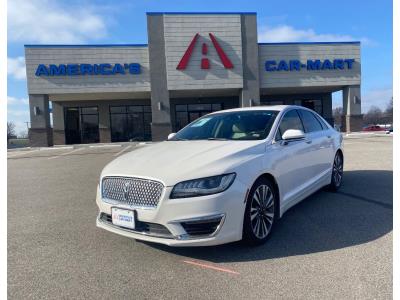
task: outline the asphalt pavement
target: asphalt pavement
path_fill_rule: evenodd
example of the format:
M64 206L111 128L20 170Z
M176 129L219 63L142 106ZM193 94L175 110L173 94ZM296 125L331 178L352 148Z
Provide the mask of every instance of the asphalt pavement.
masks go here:
M67 147L56 149L30 149L23 151L9 151L8 156L8 299L268 299L392 299L392 136L354 136L345 139L345 164L344 185L338 194L321 190L289 210L278 223L269 241L263 246L251 248L238 243L206 248L174 248L132 240L97 228L94 223L98 212L95 202L96 188L101 170L109 162L118 156L146 145L131 144L90 146L73 148Z

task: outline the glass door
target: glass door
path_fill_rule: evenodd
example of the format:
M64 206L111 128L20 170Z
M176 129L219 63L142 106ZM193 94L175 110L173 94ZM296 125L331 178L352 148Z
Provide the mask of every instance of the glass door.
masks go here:
M80 124L79 119L80 115L79 112L79 108L66 108L65 113L65 134L66 144L77 144L81 143L80 128Z
M94 143L99 142L99 124L98 107L66 107L64 113L65 111L65 134L66 144Z

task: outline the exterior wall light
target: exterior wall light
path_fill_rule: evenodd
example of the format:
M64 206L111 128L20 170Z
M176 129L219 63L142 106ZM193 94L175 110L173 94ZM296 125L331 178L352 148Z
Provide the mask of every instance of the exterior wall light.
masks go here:
M40 115L41 111L40 113L40 110L38 106L34 106L33 109L34 114L35 116Z

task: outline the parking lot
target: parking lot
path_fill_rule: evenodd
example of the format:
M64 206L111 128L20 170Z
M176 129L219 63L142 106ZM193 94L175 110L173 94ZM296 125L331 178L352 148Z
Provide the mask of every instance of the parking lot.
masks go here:
M320 191L289 210L278 223L269 241L263 246L252 248L238 243L206 248L175 248L139 242L98 229L95 225L97 210L95 202L96 188L101 170L112 159L146 145L135 144L87 146L76 148L69 147L49 150L32 149L8 152L8 294L10 299L42 298L51 299L234 299L242 298L257 299L392 299L392 136L355 135L345 139L345 170L343 187L339 193Z

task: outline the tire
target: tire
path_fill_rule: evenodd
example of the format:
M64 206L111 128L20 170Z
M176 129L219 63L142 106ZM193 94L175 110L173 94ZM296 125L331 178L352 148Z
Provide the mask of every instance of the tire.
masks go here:
M338 151L335 156L334 162L333 162L331 178L331 182L328 187L330 191L331 191L335 192L339 190L342 184L343 178L343 158L342 154Z
M277 192L271 181L265 178L259 178L254 184L249 193L246 203L243 228L243 242L250 245L261 245L265 243L270 236L275 223L278 218L277 215L278 210L277 207L278 203L277 198Z

